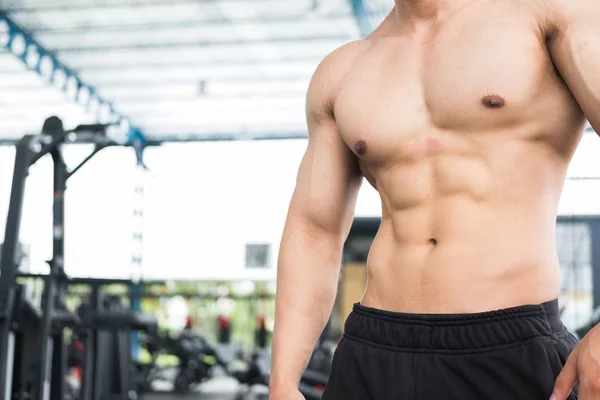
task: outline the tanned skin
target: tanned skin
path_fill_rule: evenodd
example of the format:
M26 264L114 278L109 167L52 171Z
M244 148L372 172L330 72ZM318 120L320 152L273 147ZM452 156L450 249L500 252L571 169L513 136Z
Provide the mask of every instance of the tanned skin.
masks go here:
M316 70L307 95L308 147L300 167L280 249L271 395L272 400L303 399L296 388L316 341L332 311L340 270L342 247L352 221L356 198L363 177L380 193L382 205L382 223L368 257L368 283L361 303L368 307L411 313L472 313L545 302L559 297L560 273L555 244L555 218L567 168L582 135L586 119L600 133L600 0L397 0L393 11L368 39L347 44L331 53ZM600 399L600 331L594 328L574 351L558 379L553 399L564 400L578 380L580 400Z

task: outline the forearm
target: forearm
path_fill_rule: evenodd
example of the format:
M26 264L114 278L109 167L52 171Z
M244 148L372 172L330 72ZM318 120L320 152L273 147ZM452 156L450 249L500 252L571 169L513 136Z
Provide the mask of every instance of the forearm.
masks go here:
M274 332L271 385L276 386L296 387L307 365L315 344L329 317L334 303L340 271L342 244L339 235L325 234L316 234L311 230L287 227L281 244L278 271L276 305L276 315Z

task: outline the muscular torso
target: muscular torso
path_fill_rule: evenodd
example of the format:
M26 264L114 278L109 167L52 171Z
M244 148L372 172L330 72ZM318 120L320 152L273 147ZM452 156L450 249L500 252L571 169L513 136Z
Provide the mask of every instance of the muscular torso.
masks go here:
M547 47L548 35L540 21L541 12L525 0L475 1L442 21L416 30L402 30L390 19L370 38L361 44L360 56L352 59L352 65L340 84L333 105L333 113L341 138L356 155L363 175L379 192L382 202L382 223L368 258L368 284L362 303L368 306L398 311L427 313L472 312L547 301L558 296L560 281L554 234L556 211L567 167L583 131L584 117L576 102L554 69Z

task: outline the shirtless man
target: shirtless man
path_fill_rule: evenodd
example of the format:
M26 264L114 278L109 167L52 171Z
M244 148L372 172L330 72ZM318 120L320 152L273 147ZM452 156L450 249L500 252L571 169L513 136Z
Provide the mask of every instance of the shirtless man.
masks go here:
M353 42L333 52L320 64L309 87L307 104L309 145L301 164L280 250L271 400L303 399L296 388L314 345L332 310L340 269L342 247L352 221L355 201L363 177L380 192L383 219L368 258L368 282L363 298L348 318L323 400L474 399L573 399L578 386L580 400L600 399L600 330L594 329L580 344L562 325L557 314L560 279L555 244L555 217L567 167L582 135L586 117L600 133L600 0L396 0L394 10L376 31L364 41Z

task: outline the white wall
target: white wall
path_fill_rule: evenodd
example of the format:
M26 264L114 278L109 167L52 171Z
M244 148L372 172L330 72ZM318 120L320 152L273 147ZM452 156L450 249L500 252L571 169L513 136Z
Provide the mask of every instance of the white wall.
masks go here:
M295 170L300 161L305 145L305 141L283 141L279 142L228 142L165 146L148 153L147 161L156 176L149 186L146 218L147 224L145 243L146 271L151 274L181 277L239 279L237 278L273 279L275 269L275 255L281 234L289 200L295 183ZM271 270L244 270L246 242L270 242L274 248Z
M68 273L99 276L127 276L131 250L131 213L132 181L135 163L135 158L129 149L111 148L101 153L69 180L67 195L65 199L67 208L65 225L66 241L65 262ZM27 181L20 236L20 241L31 245L31 270L38 272L48 271L45 261L50 259L52 250L52 230L51 226L52 210L52 164L50 158L44 158L34 165ZM5 223L12 177L13 149L0 148L0 240L3 240ZM70 147L65 153L65 158L71 163L82 158L90 151L88 146Z
M306 146L306 140L291 141L200 143L169 145L147 151L146 162L153 171L145 176L147 181L144 248L144 272L147 277L195 279L274 279L277 249L298 166ZM131 149L106 149L70 180L67 197L66 258L67 271L72 275L128 277L130 272L133 185L135 181L135 161ZM32 268L43 270L51 252L51 162L44 160L34 167L28 181L21 239L32 246ZM562 214L600 214L600 180L567 182L559 209ZM600 176L600 140L594 135L585 135L569 171L570 176ZM272 268L267 270L245 270L244 265L244 251L246 242L267 242L273 245ZM4 233L4 221L8 203L13 158L12 149L0 147L0 239ZM375 191L365 182L357 206L357 216L380 216L380 203ZM83 157L86 149L74 148L67 152L69 160Z
M591 132L584 135L569 168L561 199L559 206L559 214L564 215L600 215L600 139L595 133ZM591 180L568 180L573 177L582 177L591 178Z

